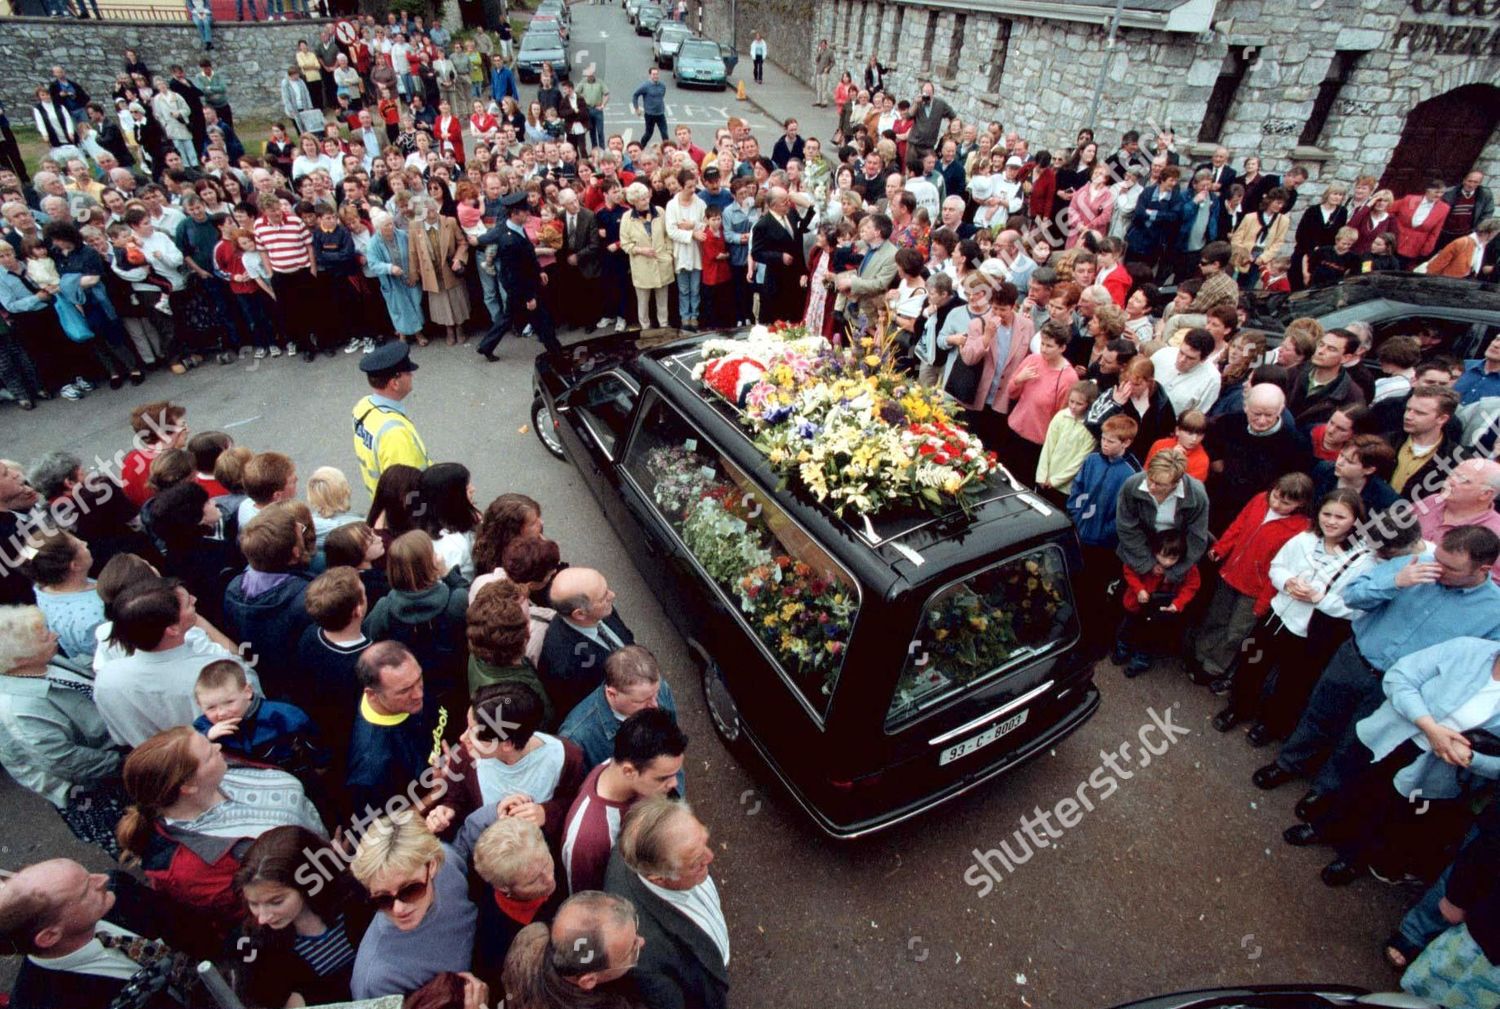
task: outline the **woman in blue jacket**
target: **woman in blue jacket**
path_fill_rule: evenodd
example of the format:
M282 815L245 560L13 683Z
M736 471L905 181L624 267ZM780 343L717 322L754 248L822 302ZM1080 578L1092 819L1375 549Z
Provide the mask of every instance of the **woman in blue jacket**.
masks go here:
M366 256L366 266L378 279L382 296L395 331L403 342L409 342L421 335L424 323L421 288L405 275L405 267L408 262L409 248L407 233L396 228L395 219L387 213L376 217L376 234L369 244Z

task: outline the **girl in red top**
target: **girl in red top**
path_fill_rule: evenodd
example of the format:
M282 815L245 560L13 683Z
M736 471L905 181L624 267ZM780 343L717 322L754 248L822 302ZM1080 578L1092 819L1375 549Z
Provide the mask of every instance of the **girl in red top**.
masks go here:
M378 111L385 125L388 141L394 141L399 132L400 104L387 88L382 87L377 105Z
M1052 165L1051 152L1039 151L1034 159L1032 171L1033 179L1028 200L1028 209L1033 220L1051 220L1057 187L1056 172Z
M1151 458L1163 451L1176 451L1187 460L1187 473L1201 481L1207 480L1211 459L1202 447L1207 425L1206 416L1199 410L1189 410L1177 419L1174 436L1164 437L1151 444L1144 463L1149 464Z
M1217 694L1230 686L1225 677L1241 645L1258 619L1268 611L1276 591L1269 574L1271 562L1284 543L1311 526L1309 511L1315 488L1309 475L1289 472L1278 479L1270 491L1255 495L1207 553L1212 561L1222 561L1220 581L1196 640L1196 661L1204 673L1216 679L1213 688Z
M265 272L262 262L257 268L248 267L244 257L246 252L255 253L255 239L252 231L237 226L233 218L229 216L220 226L221 240L216 246L213 254L215 269L221 278L228 281L245 329L254 345L256 359L266 357L275 335L269 299L273 297L268 279L259 275Z
M1179 529L1169 529L1152 534L1152 550L1155 562L1151 570L1143 574L1137 572L1128 564L1123 565L1124 590L1122 600L1125 613L1119 628L1112 658L1115 665L1124 665L1126 678L1134 678L1150 669L1153 658L1175 649L1168 643L1179 638L1178 621L1201 587L1201 577L1195 565L1189 566L1178 580L1169 580L1165 574L1180 561L1186 548L1185 537Z
M705 236L701 243L702 273L701 280L703 325L712 328L732 325L733 297L728 249L723 234L722 207L709 206L705 215Z
M469 119L470 130L477 142L493 143L498 133L498 120L486 110L483 102L475 100L472 104L472 113Z

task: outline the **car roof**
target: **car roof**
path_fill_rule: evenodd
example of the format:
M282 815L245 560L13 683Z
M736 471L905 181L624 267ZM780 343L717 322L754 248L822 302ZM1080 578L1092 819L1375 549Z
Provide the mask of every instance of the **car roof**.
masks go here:
M1408 273L1373 273L1355 277L1332 286L1288 294L1252 295L1246 301L1251 326L1257 328L1283 328L1293 319L1305 317L1322 318L1352 307L1378 301L1409 308L1416 312L1440 310L1482 318L1492 313L1500 323L1500 283L1475 281Z
M715 56L721 56L721 51L718 44L709 39L695 36L684 40L683 45L684 49L690 46L697 45L707 47L712 49Z
M659 31L668 32L676 32L685 33L691 35L693 30L683 23L675 21L664 21L658 28Z

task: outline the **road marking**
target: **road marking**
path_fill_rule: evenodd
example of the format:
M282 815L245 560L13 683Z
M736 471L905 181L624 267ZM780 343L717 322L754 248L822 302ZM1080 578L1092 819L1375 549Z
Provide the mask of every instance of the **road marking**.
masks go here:
M220 429L228 429L246 425L260 419L264 415L257 415L250 418L220 425Z

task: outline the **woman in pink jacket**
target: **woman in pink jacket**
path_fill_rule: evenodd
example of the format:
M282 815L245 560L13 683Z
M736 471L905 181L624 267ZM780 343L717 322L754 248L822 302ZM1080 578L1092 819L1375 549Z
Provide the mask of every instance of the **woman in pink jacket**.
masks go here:
M1093 231L1102 236L1107 235L1114 207L1115 193L1109 186L1109 170L1104 164L1098 164L1094 168L1088 185L1079 188L1070 200L1068 213L1069 233L1065 247L1071 249L1081 242L1086 231Z
M971 426L989 450L997 450L1006 434L1005 418L1011 407L1011 383L1029 349L1034 326L1028 314L1015 311L1019 295L1014 285L1008 282L998 282L978 269L963 279L971 318L958 354L964 364L981 367L980 381L973 401L967 404Z
M1077 378L1077 373L1062 354L1071 336L1064 325L1050 321L1043 326L1040 336L1040 352L1027 355L1008 386L1012 401L1008 422L1012 435L1008 440L1003 459L1012 472L1027 480L1035 471L1052 417L1066 404L1069 389Z

